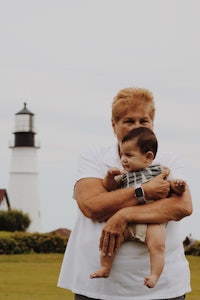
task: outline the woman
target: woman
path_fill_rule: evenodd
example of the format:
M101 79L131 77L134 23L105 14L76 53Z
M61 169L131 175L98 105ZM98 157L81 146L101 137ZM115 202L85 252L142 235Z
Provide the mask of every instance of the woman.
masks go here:
M102 180L110 167L121 167L120 162L119 145L122 139L131 129L142 126L153 129L155 110L153 96L148 90L137 88L127 88L119 92L114 99L112 106L112 126L117 139L117 144L109 147L93 147L81 155L79 163L78 174L74 192L79 209L76 222L68 243L62 266L58 284L61 287L72 290L75 294L75 300L89 299L122 300L139 300L184 299L184 295L190 291L190 277L188 264L185 258L183 247L179 232L179 223L173 221L178 221L192 213L192 206L190 193L188 187L182 195L172 195L166 199L169 192L169 184L164 178L169 174L166 170L142 186L146 199L161 199L144 205L137 205L142 202L135 195L134 187L109 192L103 187ZM166 229L166 252L165 267L159 281L154 289L148 289L141 280L149 270L149 264L148 251L145 245L137 242L127 242L122 245L114 262L110 277L105 279L91 280L89 274L99 266L99 255L98 242L101 236L100 248L111 255L117 250L128 223L164 223L168 222ZM156 161L170 169L176 178L183 178L183 167L174 155L158 153Z

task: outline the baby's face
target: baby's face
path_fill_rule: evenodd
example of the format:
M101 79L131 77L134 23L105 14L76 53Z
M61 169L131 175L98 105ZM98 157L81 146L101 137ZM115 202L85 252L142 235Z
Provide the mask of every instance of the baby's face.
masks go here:
M146 167L150 164L148 159L147 158L146 154L142 154L140 151L140 149L136 146L136 142L134 140L130 140L125 142L120 145L120 149L121 161L123 168L128 172L134 172L142 169Z

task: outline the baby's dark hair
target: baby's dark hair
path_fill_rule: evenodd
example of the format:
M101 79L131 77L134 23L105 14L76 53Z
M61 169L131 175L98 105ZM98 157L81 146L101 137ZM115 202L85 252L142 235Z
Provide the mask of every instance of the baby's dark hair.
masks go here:
M155 158L157 151L158 147L158 143L156 135L153 132L153 131L148 128L144 127L140 127L133 129L124 136L122 140L122 144L126 142L131 140L136 139L136 145L140 150L141 153L144 154L148 152L148 151L152 151L154 155L154 159Z

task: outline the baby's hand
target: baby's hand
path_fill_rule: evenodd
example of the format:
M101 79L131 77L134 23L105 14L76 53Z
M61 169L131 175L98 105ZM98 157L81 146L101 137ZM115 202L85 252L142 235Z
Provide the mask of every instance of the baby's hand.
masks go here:
M120 187L120 183L122 179L122 177L123 171L118 168L114 167L113 167L109 169L108 170L105 177L103 179L103 186L109 191L114 190Z
M112 167L114 168L110 168L107 173L108 176L113 177L117 176L118 175L123 175L124 173L124 171L119 169L119 168Z
M178 180L173 180L171 183L171 187L174 192L178 194L182 194L185 190L186 186L186 181L181 179L176 179Z

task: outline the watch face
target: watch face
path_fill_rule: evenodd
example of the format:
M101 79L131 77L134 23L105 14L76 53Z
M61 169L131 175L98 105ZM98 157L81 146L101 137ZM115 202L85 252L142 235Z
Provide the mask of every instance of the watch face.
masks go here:
M143 196L143 192L142 188L138 188L135 190L135 194L137 198L138 198Z

